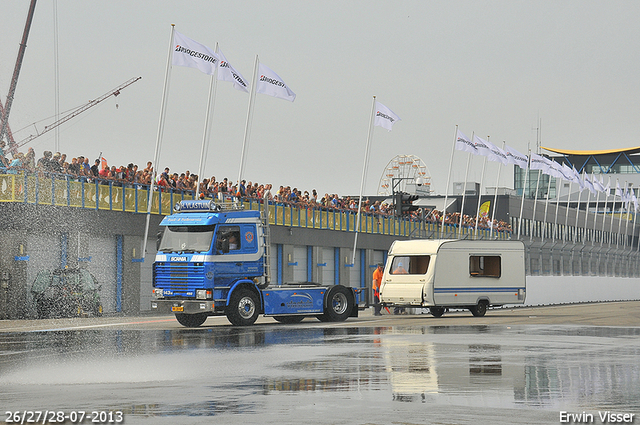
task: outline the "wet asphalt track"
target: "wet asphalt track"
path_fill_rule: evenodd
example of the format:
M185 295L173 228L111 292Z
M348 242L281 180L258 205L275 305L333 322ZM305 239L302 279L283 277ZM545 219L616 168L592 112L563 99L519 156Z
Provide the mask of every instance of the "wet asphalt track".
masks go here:
M375 317L366 309L359 318L340 323L322 323L311 317L296 325L283 325L263 317L252 327L232 328L224 318L211 318L199 329L182 328L171 316L154 316L12 321L0 321L0 402L5 424L13 412L45 411L88 412L82 423L92 423L92 412L122 412L126 424L260 423L265 424L468 424L499 423L556 424L571 414L593 415L592 423L602 423L599 414L635 415L632 422L639 423L640 405L640 301L490 310L484 318L475 318L468 312L454 312L437 319L425 314ZM102 415L106 423L117 416Z

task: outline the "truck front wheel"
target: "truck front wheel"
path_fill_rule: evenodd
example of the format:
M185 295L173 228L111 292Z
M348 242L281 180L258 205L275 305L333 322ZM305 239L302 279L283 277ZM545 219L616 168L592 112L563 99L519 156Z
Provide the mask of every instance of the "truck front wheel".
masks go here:
M236 326L248 326L253 324L257 320L259 313L259 300L257 294L249 289L248 288L240 287L234 291L230 299L227 314L228 321Z
M204 323L208 317L206 313L191 314L177 313L175 315L177 321L182 325L186 327L198 327Z

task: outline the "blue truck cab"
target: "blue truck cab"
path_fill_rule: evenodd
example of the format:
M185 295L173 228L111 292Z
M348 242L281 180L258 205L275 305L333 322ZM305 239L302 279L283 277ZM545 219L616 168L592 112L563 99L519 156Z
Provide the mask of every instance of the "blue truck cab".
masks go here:
M270 247L268 222L266 212L247 210L233 204L217 204L213 201L192 200L181 202L175 206L173 214L164 218L160 225L164 229L158 241L158 250L153 267L153 292L152 309L158 309L163 304L168 305L180 324L189 327L196 327L204 323L208 316L225 315L233 325L243 326L253 324L261 313L284 323L296 323L308 316L314 316L323 321L341 321L349 317L357 317L358 311L354 289L339 285L322 285L306 282L270 286Z

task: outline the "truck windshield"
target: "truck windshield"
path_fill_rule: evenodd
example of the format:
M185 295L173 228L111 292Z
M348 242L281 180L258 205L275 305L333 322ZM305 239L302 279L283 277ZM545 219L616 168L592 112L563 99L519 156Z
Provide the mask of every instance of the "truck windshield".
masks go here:
M160 244L159 251L166 252L206 252L210 250L215 227L214 225L209 225L205 226L168 226L165 230Z

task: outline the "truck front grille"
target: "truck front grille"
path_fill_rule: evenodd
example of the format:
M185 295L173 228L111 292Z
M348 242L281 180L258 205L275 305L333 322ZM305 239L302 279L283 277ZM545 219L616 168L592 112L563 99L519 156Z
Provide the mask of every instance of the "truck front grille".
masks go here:
M204 265L191 263L182 263L160 262L154 264L154 279L155 287L171 291L176 295L186 295L190 292L195 295L195 289L203 288L204 280Z

